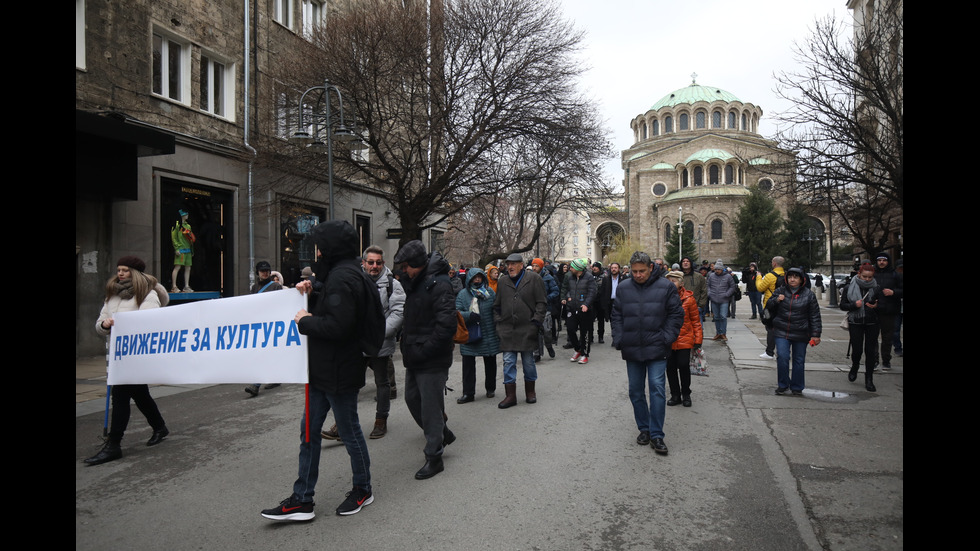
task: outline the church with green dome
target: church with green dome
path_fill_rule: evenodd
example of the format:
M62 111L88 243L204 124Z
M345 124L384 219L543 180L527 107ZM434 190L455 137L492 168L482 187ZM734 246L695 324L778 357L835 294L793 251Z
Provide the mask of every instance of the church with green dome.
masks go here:
M736 256L735 218L751 186L758 186L772 195L784 215L792 201L786 182L773 175L772 167L791 165L793 153L779 149L776 143L758 134L758 123L763 114L761 107L741 100L729 91L693 82L666 95L630 122L634 137L634 144L622 153L627 228L622 228L634 242L648 248L653 256L663 257L672 232L676 232L679 216L685 226L691 228L700 250L699 256L712 262L720 258L728 265Z

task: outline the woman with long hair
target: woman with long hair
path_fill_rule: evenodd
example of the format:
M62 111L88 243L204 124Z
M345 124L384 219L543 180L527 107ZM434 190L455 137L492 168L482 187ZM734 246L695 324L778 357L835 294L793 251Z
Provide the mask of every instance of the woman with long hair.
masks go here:
M114 324L115 313L159 308L169 302L169 296L163 286L152 276L144 273L146 266L144 261L134 256L123 256L117 263L117 273L106 284L106 298L95 328L100 335L108 337ZM145 445L154 446L160 442L170 433L146 384L131 385L115 385L111 387L112 410L109 435L102 449L95 455L83 461L89 465L96 465L122 458L121 441L130 419L130 400L134 401L147 420L154 432Z
M867 262L861 265L857 275L852 278L840 300L840 308L848 312L847 317L851 348L852 365L847 378L853 383L857 378L863 350L865 358L865 387L870 392L877 392L873 380L873 373L878 361L878 341L880 329L876 310L879 296L878 285L874 277L876 268Z

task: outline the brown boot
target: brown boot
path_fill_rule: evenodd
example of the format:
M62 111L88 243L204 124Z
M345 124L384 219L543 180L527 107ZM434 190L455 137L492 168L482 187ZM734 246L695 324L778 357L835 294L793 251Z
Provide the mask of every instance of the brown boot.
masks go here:
M516 393L516 383L505 383L504 386L506 395L505 399L498 404L498 408L505 409L513 406L517 404Z
M525 381L526 402L530 404L536 403L535 381Z
M375 426L373 430L368 437L371 439L378 439L384 437L387 431L386 418L378 418L375 422Z

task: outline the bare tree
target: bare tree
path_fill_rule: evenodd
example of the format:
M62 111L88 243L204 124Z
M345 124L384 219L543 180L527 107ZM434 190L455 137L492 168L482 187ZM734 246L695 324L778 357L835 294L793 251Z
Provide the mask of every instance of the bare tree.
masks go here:
M315 85L325 79L344 91L346 115L363 131L368 153L360 155L338 147L335 153L335 171L353 182L361 182L383 196L397 214L404 232L403 242L420 237L422 230L442 223L481 201L498 199L542 211L534 217L516 215L529 228L507 243L507 250L528 250L555 203L565 200L569 193L554 193L560 186L594 188L599 180L599 158L611 151L605 132L596 121L595 104L576 92L577 79L585 68L575 59L582 37L561 15L555 2L536 0L450 0L428 4L420 0L361 0L349 11L335 15L312 39L309 50L283 66L283 78ZM582 160L566 155L556 161L533 157L554 152L582 152Z
M794 51L802 70L777 75L777 93L795 104L787 111L776 116L782 129L778 136L782 147L798 152L795 167L784 167L787 175L794 168L798 175L799 188L795 191L803 201L819 205L831 204L831 209L846 225L860 245L872 253L894 244L889 241L902 228L904 203L903 2L899 0L868 2L867 10L855 14L854 34L846 33L848 25L832 16L817 21L813 33Z

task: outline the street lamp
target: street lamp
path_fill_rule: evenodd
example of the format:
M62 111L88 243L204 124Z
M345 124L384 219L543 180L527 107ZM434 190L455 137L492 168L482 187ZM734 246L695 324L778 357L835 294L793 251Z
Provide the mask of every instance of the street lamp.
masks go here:
M825 173L827 191L828 213L828 229L830 265L831 269L829 288L829 307L834 308L838 306L838 302L836 285L835 272L833 238L833 211L831 193L831 184L829 172Z
M323 85L309 88L302 94L299 105L298 128L291 136L291 140L297 143L305 144L314 149L322 149L324 143L321 139L321 133L325 136L328 167L329 219L334 221L333 155L332 157L333 140L343 143L357 142L359 148L365 147L356 134L345 125L344 119L342 94L337 87L325 80ZM304 124L304 112L303 108L307 95L317 91L321 92L321 98L324 109L322 113L313 110L310 116L312 125L312 133L307 130ZM330 92L336 93L338 106L338 121L334 129L334 114L330 97Z
M812 227L810 227L807 233L803 235L801 241L807 241L809 246L808 263L808 267L811 271L813 266L812 251L813 242L822 239L822 236L819 231ZM816 236L814 235L816 232Z

